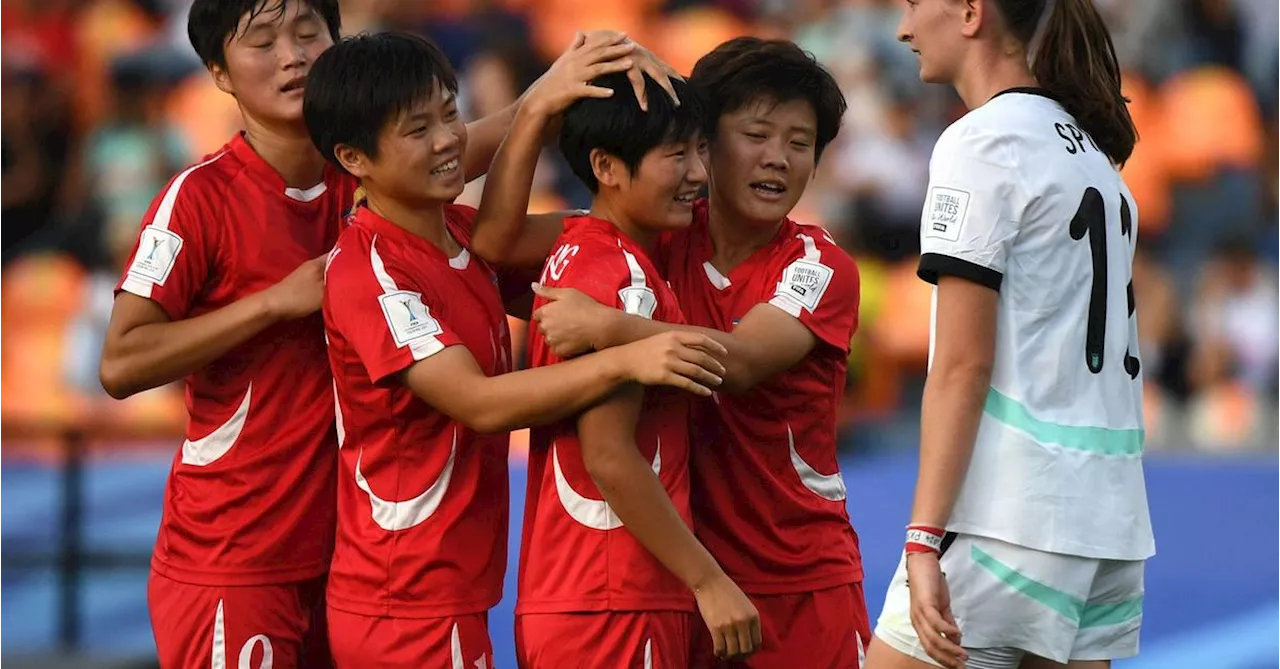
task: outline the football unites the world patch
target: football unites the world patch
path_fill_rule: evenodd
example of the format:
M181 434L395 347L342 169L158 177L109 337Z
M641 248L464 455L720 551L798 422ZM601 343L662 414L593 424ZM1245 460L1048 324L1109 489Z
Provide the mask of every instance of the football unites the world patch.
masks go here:
M961 230L966 219L971 196L969 192L952 188L936 186L930 188L926 206L925 235L954 242L959 240Z
M777 294L783 295L797 302L810 312L815 311L829 285L834 273L832 269L818 262L806 260L796 260L787 267L777 289Z
M431 316L428 308L423 302L419 293L407 291L395 291L380 295L379 301L396 346L403 347L423 338L440 334L443 330L438 321Z

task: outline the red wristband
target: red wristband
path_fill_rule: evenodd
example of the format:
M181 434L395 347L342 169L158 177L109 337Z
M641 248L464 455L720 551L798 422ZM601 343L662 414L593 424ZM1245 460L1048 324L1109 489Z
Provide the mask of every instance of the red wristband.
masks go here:
M907 526L907 532L905 549L907 553L929 553L940 554L945 530L941 528L925 525L913 524Z

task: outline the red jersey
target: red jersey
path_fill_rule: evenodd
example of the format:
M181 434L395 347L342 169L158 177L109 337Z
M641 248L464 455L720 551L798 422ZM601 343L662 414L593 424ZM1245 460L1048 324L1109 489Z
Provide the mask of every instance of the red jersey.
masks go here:
M527 491L520 562L517 614L595 611L657 610L693 611L692 593L625 529L586 472L576 431L576 418L550 426L533 428L530 438ZM541 281L546 286L575 288L603 304L649 318L674 323L684 322L675 297L643 249L606 221L586 216L566 219L565 228L544 268ZM677 390L648 388L636 433L636 445L657 474L680 515L690 523L688 463L687 396ZM536 367L559 363L536 328L530 328L530 365ZM545 301L538 297L535 310Z
M451 616L485 612L500 600L506 559L508 515L508 434L480 435L421 400L396 374L450 346L464 345L484 372L491 376L511 371L510 336L496 272L467 250L475 209L445 205L446 229L464 249L452 259L430 242L360 206L327 262L323 313L339 407L338 534L329 578L328 605L360 615L414 618Z
M696 204L693 225L663 241L666 273L691 324L729 332L757 304L768 303L799 319L819 340L813 350L796 365L741 395L720 394L694 402L691 422L693 507L698 537L735 582L750 594L776 594L817 590L862 580L859 546L846 509L845 489L837 461L836 414L842 399L851 337L856 329L859 294L858 267L821 228L784 221L773 240L723 277L709 262L715 253L707 227L707 202Z
M162 517L152 561L153 569L171 580L200 585L253 585L286 583L320 576L327 570L333 542L335 454L333 393L320 314L275 324L186 378L187 438L174 460L166 488ZM241 135L223 149L175 176L152 204L142 224L140 237L118 289L155 301L174 321L209 313L276 284L304 262L326 253L336 240L344 211L350 207L355 183L337 170L326 168L323 181L307 191L287 187L282 177L255 153Z

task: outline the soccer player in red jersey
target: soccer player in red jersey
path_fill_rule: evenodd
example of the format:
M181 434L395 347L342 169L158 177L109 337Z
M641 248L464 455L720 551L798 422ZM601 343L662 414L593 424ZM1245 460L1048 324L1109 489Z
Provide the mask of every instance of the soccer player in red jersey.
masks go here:
M179 173L156 198L143 221L138 243L119 286L99 371L104 388L117 399L185 378L188 419L185 441L172 466L148 584L148 603L161 666L169 668L232 664L281 668L326 666L328 653L322 616L324 581L332 552L336 497L336 448L333 393L320 316L323 258L336 241L342 214L351 207L355 180L327 165L308 137L302 114L303 93L310 65L340 35L338 0L194 0L188 22L189 38L220 89L237 98L245 129L221 150ZM469 175L484 173L514 111L474 122L462 169ZM632 54L637 67L648 62L643 54Z
M327 261L323 312L338 400L338 531L328 589L328 625L334 660L339 667L485 667L493 662L486 612L500 600L506 560L508 516L508 431L569 416L597 402L627 381L665 383L709 395L722 368L702 348L717 349L705 335L662 336L555 367L513 372L504 298L528 290L528 277L513 291L506 275L474 256L469 248L472 229L488 214L452 203L465 185L459 165L467 137L456 104L457 79L443 53L431 42L412 35L391 33L344 39L318 59L310 75L303 112L317 148L360 181L368 200L358 205ZM617 46L604 45L567 52L525 97L519 115L551 118L579 97L611 94L585 83L598 74L626 70L630 62L616 59ZM687 369L696 381L672 369Z
M729 350L723 392L695 404L692 416L692 501L697 536L760 610L764 644L745 665L755 668L858 668L870 633L862 587L862 570L857 537L849 521L836 450L836 415L843 392L850 341L857 322L859 287L857 265L823 230L787 218L811 178L824 149L836 135L846 105L834 79L794 43L746 38L730 40L699 60L689 82L706 96L716 122L707 159L712 182L708 199L695 204L692 225L664 239L661 263L689 322L717 338ZM564 290L543 290L541 299L562 298L535 313L544 336L561 355L618 344L673 327L597 307L591 300ZM694 640L694 667L714 666L711 639Z
M758 615L752 605L690 531L687 394L664 389L645 391L631 384L603 402L557 424L534 428L530 440L529 480L520 565L516 629L518 662L525 669L641 667L686 668L696 603L724 655L747 656L759 645ZM684 322L675 296L651 260L660 233L689 226L695 197L707 178L700 154L705 118L702 104L678 81L679 109L666 99L651 102L648 114L640 114L624 77L615 74L592 82L614 90L612 98L579 100L564 116L559 145L576 175L596 194L589 214L568 219L541 276L547 285L577 288L607 308L671 323ZM492 181L516 193L527 192L539 140L551 118L515 122L493 164ZM535 332L530 340L531 364L545 372L579 362L562 362ZM521 202L507 216L519 216Z

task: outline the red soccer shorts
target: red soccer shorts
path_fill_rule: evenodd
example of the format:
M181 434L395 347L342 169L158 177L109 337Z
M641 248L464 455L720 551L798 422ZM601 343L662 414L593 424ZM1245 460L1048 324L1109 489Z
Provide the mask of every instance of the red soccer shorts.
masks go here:
M763 642L762 648L745 662L724 662L713 657L713 641L705 625L696 625L694 629L691 668L703 669L861 669L866 647L872 636L861 582L812 592L778 595L750 595L760 614Z
M405 618L373 617L341 611L331 607L328 612L329 632L335 666L339 669L492 669L493 655L488 629L487 613L433 618Z
M605 612L526 614L517 616L515 629L517 662L519 669L687 669L691 626L695 618L694 614L672 611L646 611L642 612Z
M210 667L236 667L254 669L327 669L332 666L329 656L324 617L325 577L292 584L255 586L204 586L178 582L152 571L148 583L148 603L161 669L206 669Z

